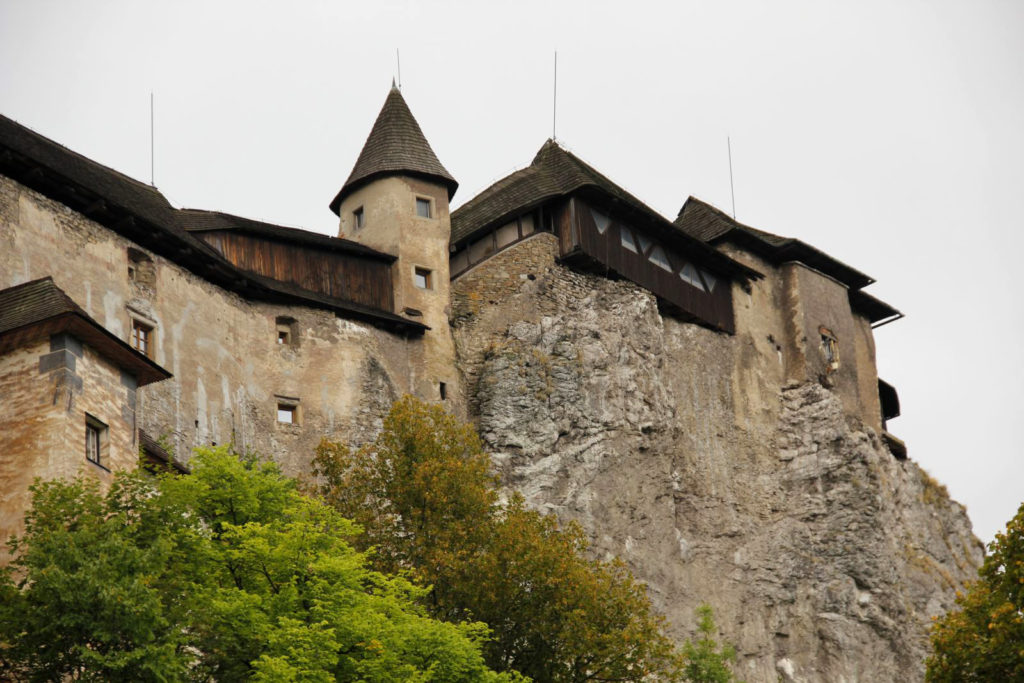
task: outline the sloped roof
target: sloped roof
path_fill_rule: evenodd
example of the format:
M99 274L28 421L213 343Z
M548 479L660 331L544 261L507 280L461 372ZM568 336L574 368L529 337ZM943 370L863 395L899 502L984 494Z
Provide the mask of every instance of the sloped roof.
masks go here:
M16 348L22 344L58 332L67 331L96 349L120 367L134 374L141 385L171 377L170 373L114 335L96 321L53 282L50 276L0 290L0 352Z
M193 209L179 209L180 220L184 228L190 233L217 231L234 231L273 239L285 242L334 251L346 252L390 262L396 261L397 257L371 248L357 242L300 229L281 226L221 212Z
M399 89L393 85L348 178L329 206L336 215L344 197L375 178L397 174L418 176L437 181L447 187L450 200L459 184L439 161L410 110Z
M728 239L774 262L794 260L799 261L829 275L854 290L860 289L874 282L874 279L808 244L794 238L783 237L740 223L723 211L690 195L673 223L679 230L711 245Z
M453 246L460 246L474 236L551 199L579 191L596 193L613 202L618 202L623 208L644 221L663 237L702 257L705 262L728 274L735 274L744 277L761 277L759 273L737 263L701 241L675 229L669 221L637 198L550 138L538 151L529 167L517 171L498 181L452 213L451 218L452 229L451 242Z
M181 225L184 213L174 208L158 190L85 157L0 114L0 173L76 211L136 243L184 267L212 283L251 299L313 306L332 310L343 316L365 321L395 331L419 333L428 327L393 313L338 298L320 296L285 282L256 276L235 266L202 240L189 234Z

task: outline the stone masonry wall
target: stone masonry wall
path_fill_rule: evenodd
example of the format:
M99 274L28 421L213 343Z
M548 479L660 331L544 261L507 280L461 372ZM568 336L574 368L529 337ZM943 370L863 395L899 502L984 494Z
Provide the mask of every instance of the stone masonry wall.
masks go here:
M409 391L417 339L406 339L319 309L252 302L203 280L177 264L154 254L145 253L153 265L143 282L128 276L128 248L145 251L104 227L8 179L0 177L0 289L47 275L106 329L128 341L133 317L154 326L152 358L175 376L138 390L138 425L170 445L179 459L186 460L193 446L228 443L277 458L289 474L303 474L321 435L358 440L372 436L389 404L388 399ZM281 315L293 318L296 335L295 344L277 345L276 319ZM299 428L276 421L279 401L298 403Z

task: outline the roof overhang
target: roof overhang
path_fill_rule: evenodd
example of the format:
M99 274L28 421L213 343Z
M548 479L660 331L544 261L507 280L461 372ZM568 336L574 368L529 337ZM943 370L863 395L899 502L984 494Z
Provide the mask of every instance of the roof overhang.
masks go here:
M121 369L133 375L141 386L171 378L172 374L113 334L94 321L75 312L66 312L40 321L36 321L4 332L0 336L0 353L6 352L33 342L49 338L52 334L68 333L90 346Z

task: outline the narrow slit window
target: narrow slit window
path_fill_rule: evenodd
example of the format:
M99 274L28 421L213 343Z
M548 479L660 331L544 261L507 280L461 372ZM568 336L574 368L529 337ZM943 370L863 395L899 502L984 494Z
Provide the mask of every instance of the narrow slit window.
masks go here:
M649 260L655 265L668 272L672 272L672 267L665 252L661 246L654 246L649 255Z
M85 427L85 438L86 456L87 460L105 469L108 468L106 448L107 450L108 429L107 425L90 415L86 414Z
M827 327L821 326L819 332L821 336L822 350L829 372L834 371L839 369L840 361L839 357L838 340Z
M364 210L362 205L353 211L353 221L354 229L358 230L364 227L365 223L365 217Z
M431 207L431 203L429 199L421 198L416 198L416 212L417 216L425 218L432 218Z
M447 388L445 382L439 382L439 396L442 401L446 400L447 396Z
M414 270L414 282L415 286L421 289L432 289L432 271L426 268L416 267Z
M620 227L620 241L622 246L633 253L638 253L637 246L632 235L628 229L624 227Z

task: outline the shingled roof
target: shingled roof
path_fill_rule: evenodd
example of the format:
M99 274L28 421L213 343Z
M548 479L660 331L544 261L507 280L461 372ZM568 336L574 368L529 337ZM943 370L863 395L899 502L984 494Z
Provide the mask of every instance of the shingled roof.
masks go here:
M193 209L179 209L181 225L190 233L197 233L215 231L234 231L316 248L349 253L389 262L393 262L398 258L356 242L300 229L281 226L221 212Z
M392 175L411 175L439 182L447 187L450 200L459 185L437 158L398 88L393 85L375 122L350 175L330 205L331 210L338 215L341 201L353 191L377 178Z
M0 352L7 351L29 342L45 338L49 335L66 331L95 348L122 368L136 376L139 386L171 377L170 373L114 335L96 321L53 282L50 276L0 290Z
M210 282L251 299L290 304L297 303L332 310L345 317L363 320L392 331L422 333L427 327L391 312L337 298L318 295L285 282L257 276L236 267L205 242L183 228L183 219L188 213L172 207L159 190L77 153L0 114L0 173L70 208L138 244L184 267Z
M476 235L554 198L577 192L598 195L605 200L619 205L623 211L642 221L662 237L693 254L703 257L703 261L723 273L748 278L762 275L734 261L697 239L676 229L667 219L550 138L538 151L529 167L517 171L498 181L452 213L451 218L452 229L451 240L453 247L461 246Z
M723 211L690 195L673 223L681 231L710 244L731 241L743 246L775 263L793 260L802 262L823 272L845 284L852 290L860 289L874 282L873 278L797 239L780 236L740 223Z
M738 222L722 210L698 199L690 196L684 204L673 224L681 231L710 244L717 244L730 241L759 255L773 263L799 261L836 279L848 287L851 306L864 315L873 323L884 321L888 322L902 317L902 312L861 290L872 283L874 279L821 251L797 239L779 236Z

